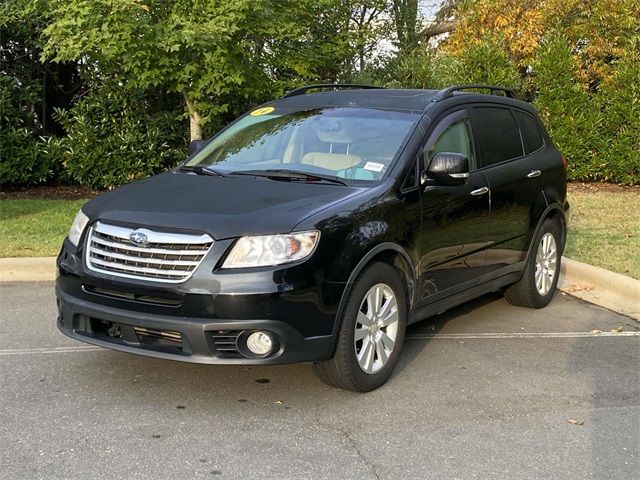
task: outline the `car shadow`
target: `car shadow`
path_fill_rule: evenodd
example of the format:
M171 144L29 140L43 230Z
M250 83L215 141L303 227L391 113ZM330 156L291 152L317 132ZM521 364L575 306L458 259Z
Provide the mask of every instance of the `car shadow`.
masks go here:
M282 398L294 399L297 403L316 405L338 398L350 401L354 393L328 387L315 377L310 364L300 364L265 366L227 365L206 365L169 361L105 350L89 355L83 366L83 388L115 392L120 396L144 405L152 396L154 402L161 401L178 405L187 404L197 409L199 404L204 413L208 402L215 398L215 403L231 405L244 400L260 398L261 402L268 401L277 402ZM437 334L451 321L484 306L502 300L501 294L489 294L412 325L408 328L406 341L393 377L395 388L403 388L403 371L412 365L421 354L430 344L431 338L411 339L412 334ZM473 316L463 320L472 324Z
M401 374L402 371L413 363L418 356L426 349L433 339L428 337L417 339L412 339L412 335L433 335L438 333L452 320L470 313L479 308L499 301L503 299L503 295L499 292L492 292L492 293L482 296L441 313L415 323L408 327L402 353L395 371L395 375ZM470 324L474 322L466 321Z

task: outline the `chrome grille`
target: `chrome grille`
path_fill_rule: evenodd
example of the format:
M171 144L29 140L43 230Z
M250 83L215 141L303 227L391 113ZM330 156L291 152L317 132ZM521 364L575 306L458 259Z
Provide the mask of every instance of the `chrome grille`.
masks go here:
M137 278L154 281L177 283L187 280L204 258L213 244L213 239L208 235L198 235L161 232L144 229L134 229L97 222L89 231L86 252L86 262L89 269L98 272L129 278ZM147 242L143 244L136 244L129 238L133 232L144 234Z

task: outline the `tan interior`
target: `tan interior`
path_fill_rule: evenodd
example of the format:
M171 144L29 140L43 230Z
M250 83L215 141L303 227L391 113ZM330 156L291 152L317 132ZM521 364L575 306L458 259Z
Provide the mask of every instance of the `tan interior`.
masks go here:
M301 163L312 165L325 169L336 170L336 171L350 168L361 163L362 159L358 155L330 153L310 152L303 156Z

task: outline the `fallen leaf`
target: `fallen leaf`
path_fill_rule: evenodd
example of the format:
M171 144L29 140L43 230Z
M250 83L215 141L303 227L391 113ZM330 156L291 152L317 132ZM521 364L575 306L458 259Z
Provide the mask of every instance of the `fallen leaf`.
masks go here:
M573 419L568 419L570 420L567 420L569 424L580 426L584 425L584 421L577 420Z
M594 329L592 330L591 331L592 334L597 334L602 333L602 330L596 329Z
M611 330L612 333L620 333L624 331L624 327L622 326L620 326L615 329Z
M567 290L568 293L576 293L582 291L589 292L594 290L594 286L583 286L575 285L575 284L570 286Z
M275 401L274 403L278 405L282 405L283 403L283 401L279 400Z

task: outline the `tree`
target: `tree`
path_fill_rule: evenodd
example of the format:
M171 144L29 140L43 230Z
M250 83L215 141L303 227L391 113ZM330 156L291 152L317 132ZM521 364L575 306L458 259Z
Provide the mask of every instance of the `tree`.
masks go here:
M52 23L44 30L48 41L44 50L45 56L56 61L83 61L103 75L118 79L124 87L145 88L160 86L170 92L178 92L183 96L185 111L190 120L191 140L202 138L202 125L226 110L238 97L248 102L262 98L268 92L281 91L302 76L312 76L314 61L320 57L305 41L309 32L304 28L314 23L310 0L118 0L70 0L57 3L52 13Z
M387 11L387 4L386 0L368 0L361 2L355 2L351 8L351 21L357 56L359 74L365 70L367 62L379 40L386 32L386 22L382 21L382 15Z
M418 0L392 0L392 14L394 22L397 45L399 56L412 52L418 45L418 31L419 27Z

